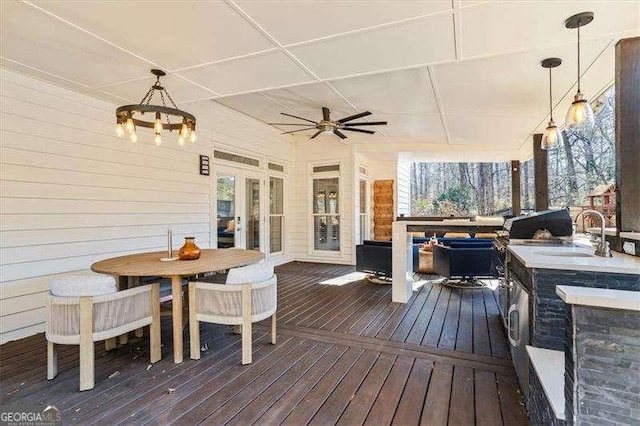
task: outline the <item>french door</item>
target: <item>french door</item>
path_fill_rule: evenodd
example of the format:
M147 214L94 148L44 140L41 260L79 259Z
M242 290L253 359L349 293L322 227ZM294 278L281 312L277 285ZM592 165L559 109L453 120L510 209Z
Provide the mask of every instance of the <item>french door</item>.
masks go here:
M214 191L216 203L214 227L217 235L216 242L218 248L229 248L233 247L254 250L265 251L265 225L264 221L265 215L265 177L261 174L238 169L216 166L215 185Z

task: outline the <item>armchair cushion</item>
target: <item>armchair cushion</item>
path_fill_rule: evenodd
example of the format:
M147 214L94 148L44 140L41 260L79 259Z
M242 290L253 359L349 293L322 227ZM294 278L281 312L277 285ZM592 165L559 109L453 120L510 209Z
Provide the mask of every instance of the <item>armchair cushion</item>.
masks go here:
M103 295L117 292L118 288L114 277L110 275L88 272L86 273L80 273L55 277L52 281L50 287L51 295L60 297L82 297Z
M230 269L227 275L226 284L230 284L234 285L236 284L257 283L265 281L271 278L274 274L274 268L272 264L264 261L242 267Z

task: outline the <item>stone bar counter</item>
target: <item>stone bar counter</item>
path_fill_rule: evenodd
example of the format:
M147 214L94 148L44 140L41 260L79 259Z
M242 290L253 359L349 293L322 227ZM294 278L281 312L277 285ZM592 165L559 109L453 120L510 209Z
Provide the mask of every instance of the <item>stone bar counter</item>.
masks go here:
M588 245L588 241L580 240L573 246L550 247L509 245L507 256L508 275L512 278L517 278L533 297L529 302L530 334L532 346L555 350L563 350L565 339L564 328L565 304L556 293L556 285L578 286L633 291L640 291L640 258L615 252L611 258L595 256L593 248Z
M640 321L640 258L615 252L611 258L594 256L594 249L575 239L573 245L553 247L509 245L507 255L507 278L525 288L529 296L529 339L527 353L529 358L528 377L521 384L532 423L553 425L576 424L640 424Z
M567 305L564 385L565 405L564 414L566 423L571 425L594 424L640 425L640 292L579 287L558 286L555 291Z

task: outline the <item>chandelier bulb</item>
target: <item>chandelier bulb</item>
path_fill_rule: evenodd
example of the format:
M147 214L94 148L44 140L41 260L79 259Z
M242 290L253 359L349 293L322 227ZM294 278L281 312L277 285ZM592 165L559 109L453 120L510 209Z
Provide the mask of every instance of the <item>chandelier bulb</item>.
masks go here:
M197 139L195 130L191 130L190 135L190 142L195 144Z
M129 117L126 122L125 129L130 133L134 133L135 131L135 126L132 118L130 117Z
M125 134L124 127L121 122L118 122L116 128L116 136L122 138L124 135Z
M155 116L155 119L154 130L156 134L156 135L160 135L162 133L163 129L162 121L161 120L161 116L159 112L157 112Z
M180 131L180 136L184 138L188 137L189 129L186 122L187 121L183 121Z
M159 146L161 144L162 140L160 134L156 134L154 140L155 144Z
M129 138L130 137L131 142L136 143L138 141L138 137L135 131L135 129L132 133L131 131Z

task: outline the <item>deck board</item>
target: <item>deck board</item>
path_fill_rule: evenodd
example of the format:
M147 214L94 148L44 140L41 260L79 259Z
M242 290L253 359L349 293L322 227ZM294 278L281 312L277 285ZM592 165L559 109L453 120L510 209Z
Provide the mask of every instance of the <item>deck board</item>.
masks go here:
M359 278L341 285L319 284L352 273L354 267L294 262L275 268L278 275L278 344L270 345L268 322L255 325L253 364L240 365L240 340L228 327L201 323L202 358L196 362L187 358L181 365L172 363L171 319L163 318L163 359L148 369L148 338L130 338L128 343L106 353L102 343L96 345L96 386L92 391L78 392L78 347L60 346L58 376L51 382L46 381L46 344L42 334L0 346L0 373L3 404L54 404L61 410L65 422L112 424L268 424L390 424L511 425L528 424L498 313L496 298L489 289L470 290L444 287L428 276L415 276L425 282L405 305L391 302L391 286L373 284ZM188 327L184 338L188 344Z

